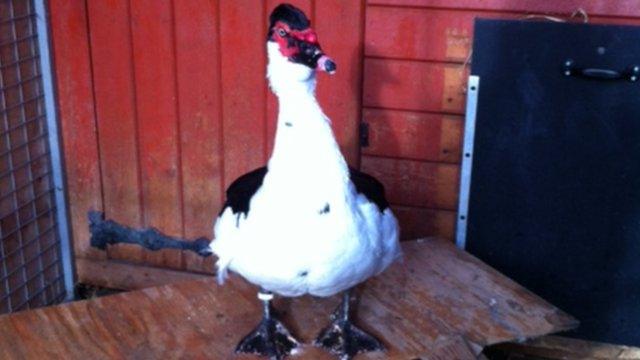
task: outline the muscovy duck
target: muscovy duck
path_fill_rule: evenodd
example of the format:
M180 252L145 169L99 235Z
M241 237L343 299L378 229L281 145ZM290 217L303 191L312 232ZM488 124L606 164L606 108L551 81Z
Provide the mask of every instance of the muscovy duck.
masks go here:
M292 297L308 294L325 297L344 292L342 303L334 314L332 323L320 333L315 343L346 360L360 352L382 350L383 346L377 339L352 325L349 319L350 289L372 276L379 274L400 256L398 224L385 198L383 185L373 177L348 166L334 137L329 120L322 111L315 97L316 71L335 73L336 65L322 50L308 19L302 11L290 4L281 4L271 12L267 40L268 63L267 72L270 87L279 100L279 112L273 153L267 165L241 176L228 187L226 202L216 221L211 249L217 256L218 281L223 282L229 269L260 288L258 295L264 306L263 318L258 326L239 343L236 352L256 353L278 360L298 349L300 344L272 312L270 302L275 294Z

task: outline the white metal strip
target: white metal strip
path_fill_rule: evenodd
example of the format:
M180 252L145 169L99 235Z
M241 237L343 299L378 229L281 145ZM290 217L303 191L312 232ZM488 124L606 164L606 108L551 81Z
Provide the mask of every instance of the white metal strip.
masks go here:
M467 225L468 215L468 206L472 174L473 153L476 119L476 114L480 80L479 76L471 75L468 80L465 122L462 163L461 168L461 173L456 233L456 244L459 248L464 249L466 244Z
M43 87L46 116L49 138L56 206L56 214L59 236L61 243L61 257L66 295L66 299L70 300L73 296L74 290L74 273L72 260L71 243L67 213L61 152L55 101L55 94L53 84L51 59L49 45L48 22L48 14L46 9L45 0L35 0L36 21Z

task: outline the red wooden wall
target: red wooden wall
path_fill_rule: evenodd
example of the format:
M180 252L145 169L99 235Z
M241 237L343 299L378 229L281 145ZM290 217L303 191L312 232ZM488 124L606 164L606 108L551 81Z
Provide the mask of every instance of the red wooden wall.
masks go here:
M89 210L103 210L107 217L131 226L153 226L168 234L190 238L212 235L213 221L221 206L225 187L242 173L265 164L272 147L277 105L265 82L267 18L276 1L159 0L56 0L49 4L72 225L79 278L86 282L99 275L84 260L115 260L178 270L213 272L213 261L173 250L152 252L125 245L111 248L105 253L90 248L86 216ZM352 164L357 165L359 155L356 132L361 110L360 91L364 6L358 1L321 0L292 1L309 13L324 49L338 62L339 70L335 76L320 75L318 96L333 124L343 150Z
M540 18L544 15L566 19L580 7L589 15L589 22L640 24L640 2L633 0L567 0L563 1L519 0L368 0L366 8L365 47L363 97L363 120L370 124L371 146L362 150L362 168L378 177L385 183L390 199L400 220L404 238L413 238L426 235L437 235L453 239L455 231L460 155L464 123L465 92L473 33L473 22L475 17L520 19L528 17ZM580 16L571 21L583 21Z
M51 26L71 216L79 280L121 287L134 287L183 276L171 271L159 272L152 267L195 272L212 272L213 260L174 251L151 252L124 245L102 252L90 248L86 215L89 210L105 211L107 217L132 226L153 226L169 234L191 238L211 236L213 221L223 201L223 189L240 174L265 163L272 147L277 103L267 88L265 78L265 38L268 14L279 1L237 0L50 0ZM401 223L404 238L432 235L454 238L467 65L475 16L519 18L531 13L551 13L565 17L580 6L591 15L591 21L634 23L640 12L635 0L570 0L559 2L536 0L298 0L290 1L308 13L325 49L339 63L336 76L320 75L318 94L349 162L382 179ZM359 150L357 131L361 118L370 125L370 146Z

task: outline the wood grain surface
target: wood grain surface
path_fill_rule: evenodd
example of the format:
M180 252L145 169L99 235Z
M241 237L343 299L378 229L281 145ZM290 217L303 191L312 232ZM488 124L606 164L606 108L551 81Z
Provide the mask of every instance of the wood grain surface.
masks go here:
M100 260L106 258L138 265L143 272L148 266L193 272L211 272L212 264L188 253L159 251L152 252L129 245L116 245L107 253L90 248L86 213L91 210L104 211L108 217L132 227L153 226L172 236L212 237L213 222L224 201L224 190L238 176L265 164L272 149L277 105L265 79L268 15L281 1L238 0L234 1L203 0L179 1L57 0L50 7L55 76L69 196L70 218L77 258ZM341 148L352 165L357 166L359 161L358 127L361 117L361 96L365 2L294 0L311 19L325 51L336 60L340 70L333 76L319 74L318 97L323 108L330 117Z
M356 321L358 325L381 338L388 348L388 353L360 355L359 359L474 359L484 346L516 339L522 340L576 327L575 320L473 257L444 240L427 239L403 243L405 257L380 276L369 281L358 289ZM184 359L203 359L254 358L232 354L238 340L257 324L261 313L254 287L234 275L226 285L218 286L212 278L177 283L0 317L0 358L99 359L177 358ZM338 297L325 298L302 297L293 299L277 298L274 305L283 315L283 320L298 338L308 344L328 321L328 316L339 301ZM305 346L299 359L330 359L330 355L310 346Z

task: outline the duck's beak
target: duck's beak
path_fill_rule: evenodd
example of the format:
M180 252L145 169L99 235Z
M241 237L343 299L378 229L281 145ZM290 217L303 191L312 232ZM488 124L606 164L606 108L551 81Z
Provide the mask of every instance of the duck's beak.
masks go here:
M326 55L322 55L318 60L316 69L320 71L324 71L330 74L334 74L336 72L337 66L333 60L327 56Z

